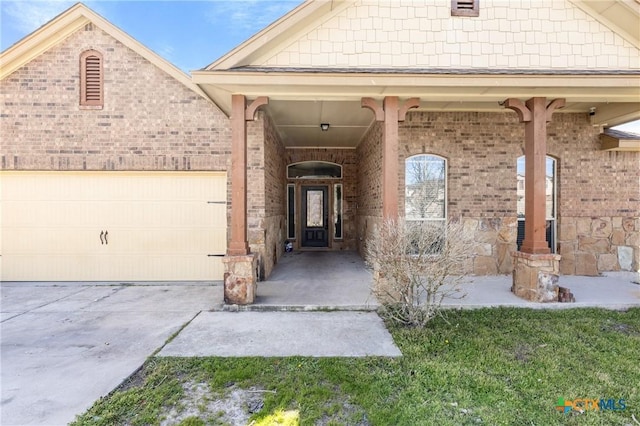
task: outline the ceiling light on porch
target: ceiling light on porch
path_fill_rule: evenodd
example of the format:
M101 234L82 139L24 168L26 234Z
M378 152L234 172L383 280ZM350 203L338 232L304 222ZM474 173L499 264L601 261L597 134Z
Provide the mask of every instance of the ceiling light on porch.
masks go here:
M328 131L328 130L330 126L330 124L328 123L321 123L320 126L321 130L324 131Z

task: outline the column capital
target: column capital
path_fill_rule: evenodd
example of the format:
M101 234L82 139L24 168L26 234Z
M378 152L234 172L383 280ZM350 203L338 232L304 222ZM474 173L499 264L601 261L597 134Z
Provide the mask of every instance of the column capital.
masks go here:
M523 102L519 99L515 98L510 98L503 101L503 106L516 112L518 115L520 122L528 122L532 120L532 113L528 106Z
M556 109L560 109L564 107L565 105L565 99L563 98L558 98L553 100L547 105L546 110L546 120L547 122L551 122L553 113Z
M420 98L416 97L408 99L404 102L400 108L398 116L398 120L401 121L405 121L406 115L409 109L416 108L420 107Z
M553 112L557 109L563 108L565 105L565 98L557 98L553 100L547 105L545 97L533 97L524 102L517 98L507 98L502 104L504 107L515 111L518 115L520 122L529 122L535 119L533 114L544 108L546 122L551 122Z
M369 97L361 98L361 107L370 109L374 114L376 121L384 121L385 117L384 114L384 110L381 104L377 102L374 98Z
M269 98L265 96L262 96L257 98L246 107L245 116L245 121L255 121L255 114L258 109L263 106L269 104Z

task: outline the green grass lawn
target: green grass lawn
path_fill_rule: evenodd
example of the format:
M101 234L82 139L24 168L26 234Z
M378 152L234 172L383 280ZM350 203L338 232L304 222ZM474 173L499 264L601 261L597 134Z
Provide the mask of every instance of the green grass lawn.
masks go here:
M177 412L184 408L188 386L199 385L200 395L193 414L180 421L184 425L225 424L224 405L215 405L214 401L228 400L234 391L245 392L244 406L255 405L251 419L257 425L277 424L394 425L637 425L632 416L640 421L640 308L622 312L594 309L572 309L559 311L516 309L485 309L469 311L449 311L445 320L439 318L431 322L426 329L389 328L404 357L395 359L378 357L360 358L150 358L139 373L120 389L97 403L74 424L134 425L159 424L173 406ZM626 409L560 413L555 407L560 397L566 400L606 398L624 401Z

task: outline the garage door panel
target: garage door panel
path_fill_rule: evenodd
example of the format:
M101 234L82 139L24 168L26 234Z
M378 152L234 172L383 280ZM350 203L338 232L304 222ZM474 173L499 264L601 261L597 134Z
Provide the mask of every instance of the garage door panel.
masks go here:
M217 257L169 256L119 256L115 258L97 257L85 255L73 256L27 256L19 255L2 259L2 269L11 271L3 281L61 281L51 279L52 276L64 276L72 273L74 277L64 281L202 281L203 272L208 278L205 280L214 280L223 275L223 267L221 258ZM117 268L113 268L114 261L121 265ZM172 267L176 264L185 265L178 268Z
M91 226L95 226L97 213L98 215L101 207L93 205L88 202L67 201L31 200L25 201L17 200L3 201L3 222L20 227L36 227L38 228L70 226L81 228ZM73 224L68 223L73 216Z
M3 230L3 253L5 256L13 254L19 254L24 255L29 253L58 255L63 254L97 254L104 251L100 241L100 232L92 229L74 229L72 233L69 229L61 228L22 228L7 228Z
M116 184L105 187L99 192L94 193L95 199L110 200L141 201L156 201L160 200L171 201L222 201L226 200L226 185L220 185L211 180L206 181L206 177L216 176L218 182L227 180L223 174L189 172L190 176L180 176L180 173L169 173L162 176L152 176L136 174L128 174L128 176L117 176L114 181ZM101 186L101 178L95 179L94 186ZM205 178L197 182L198 177Z
M220 257L226 250L226 173L216 172L0 172L2 187L0 209L2 245L2 268L0 276L3 280L85 281L140 280L222 280L223 271ZM100 232L108 230L108 237L101 241Z
M99 203L94 206L92 214L98 216L104 216L104 226L115 227L176 227L176 228L197 226L210 227L226 226L226 205L215 205L200 201L183 201L178 205L171 201L134 201L130 202L124 201L117 201L109 203Z
M122 229L114 228L109 231L107 250L133 254L137 253L160 254L195 254L199 253L212 254L223 254L226 249L226 229L198 228L179 228L167 229L163 228L129 229Z
M197 228L167 229L163 228L127 229L111 228L101 237L101 231L93 229L75 229L72 233L68 229L54 228L11 228L3 231L3 246L5 253L19 254L24 255L29 253L58 255L65 254L84 254L109 255L115 253L122 253L133 254L139 253L156 254L224 254L226 247L226 229Z

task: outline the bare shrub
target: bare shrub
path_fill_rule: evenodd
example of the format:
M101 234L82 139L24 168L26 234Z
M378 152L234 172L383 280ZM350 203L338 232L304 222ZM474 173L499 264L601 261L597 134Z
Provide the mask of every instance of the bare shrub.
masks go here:
M381 304L381 312L384 317L404 325L423 327L440 312L442 303L445 298L460 298L465 296L460 289L460 283L464 279L463 270L464 261L473 255L471 239L460 222L438 223L424 221L386 220L375 229L371 238L367 241L365 251L365 260L374 271L373 293Z

